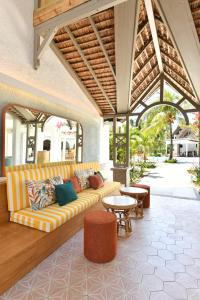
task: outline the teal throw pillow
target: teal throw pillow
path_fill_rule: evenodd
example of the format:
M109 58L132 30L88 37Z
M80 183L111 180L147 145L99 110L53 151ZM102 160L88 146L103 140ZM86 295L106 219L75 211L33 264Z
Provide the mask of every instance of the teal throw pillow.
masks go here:
M75 191L71 182L68 182L64 184L59 184L55 186L55 188L56 202L61 206L62 206L75 200L78 198L77 195L76 191Z

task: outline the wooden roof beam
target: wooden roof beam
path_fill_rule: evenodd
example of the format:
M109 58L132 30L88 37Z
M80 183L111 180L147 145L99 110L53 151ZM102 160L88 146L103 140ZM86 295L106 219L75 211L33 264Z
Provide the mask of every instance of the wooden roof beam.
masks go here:
M40 60L45 51L49 46L55 35L57 31L57 28L53 29L49 29L45 35L41 44L40 41L41 37L35 32L34 33L34 56L33 58L34 66L35 70L36 68L37 70L40 65Z
M115 19L114 17L115 25L115 45L116 67L116 78L117 100L117 113L127 113L130 109L131 93L131 89L133 70L133 66L135 47L137 35L137 27L139 15L139 0L128 0L128 1L114 7L114 11Z
M99 12L119 4L128 0L100 0L102 1L96 0L90 0L79 5L60 14L58 14L54 17L42 23L35 26L36 29L38 34L41 35L45 32L51 28L52 30L56 28L61 28L69 25L80 20L95 14Z
M140 57L143 52L149 45L153 43L152 39L150 39L147 43L147 44L143 46L145 47L142 47L139 53L135 56L135 60L136 60Z
M93 69L83 53L82 49L81 49L79 44L77 42L73 34L68 26L65 26L65 29L73 43L75 47L82 59L85 64L92 75L97 84L103 95L107 101L114 113L116 113L115 109L112 104L103 87L101 83L95 73Z
M152 69L145 75L145 79L141 82L139 82L139 83L134 89L133 87L132 94L144 83L144 82L152 73L158 66L157 64L155 65L154 65Z
M131 111L133 111L141 100L142 102L147 96L148 98L149 93L150 93L155 89L153 88L157 88L157 85L160 80L160 75L158 75L152 82L146 90L145 88L145 90L140 96L138 100L137 98L137 101L132 103L131 107Z
M198 37L192 16L190 8L188 1L160 0L156 0L157 7L160 13L162 18L165 22L170 30L171 38L175 46L180 54L180 58L188 76L189 81L194 91L195 95L198 100L200 105L200 82L199 78L200 62L200 45ZM183 28L183 23L184 25L184 31Z
M104 45L100 36L98 30L94 21L92 17L93 16L89 17L89 20L93 30L95 34L100 46L102 51L104 54L106 60L110 68L112 74L115 80L116 80L116 75L110 60Z
M176 90L179 91L177 92L183 96L181 97L183 97L191 103L194 107L198 107L199 109L199 104L192 100L193 99L189 96L183 91L182 90L179 86L180 85L176 82L177 83L172 82L174 81L170 79L168 74L164 74L164 80ZM181 87L183 88L182 85Z
M152 2L151 0L144 0L147 13L148 18L151 31L154 45L155 50L157 59L160 72L161 73L163 73L163 66L160 49L158 37L155 21L153 9Z
M150 56L149 56L147 60L145 61L147 62L144 62L143 66L139 69L137 73L133 74L133 79L135 79L144 69L153 58L155 55L155 53L154 53Z

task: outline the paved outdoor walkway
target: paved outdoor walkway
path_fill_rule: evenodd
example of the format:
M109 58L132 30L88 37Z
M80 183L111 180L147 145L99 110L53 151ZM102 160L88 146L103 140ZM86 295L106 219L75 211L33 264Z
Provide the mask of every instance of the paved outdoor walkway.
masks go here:
M200 200L200 196L197 191L193 186L191 180L191 175L186 171L192 165L189 163L183 163L171 164L159 163L157 167L150 172L148 176L142 178L141 183L147 184L151 186L151 194L155 195L185 199L193 199Z

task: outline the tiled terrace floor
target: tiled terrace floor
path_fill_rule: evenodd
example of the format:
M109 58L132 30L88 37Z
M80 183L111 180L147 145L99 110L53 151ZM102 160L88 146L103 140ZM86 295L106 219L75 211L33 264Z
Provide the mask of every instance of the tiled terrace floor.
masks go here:
M142 300L146 299L155 300L185 299L200 300L200 202L196 201L176 199L153 196L151 200L152 204L150 209L146 210L144 219L133 222L134 231L128 239L119 239L117 258L111 262L106 264L93 264L86 260L83 255L83 230L78 233L44 261L37 267L0 298L0 299L19 300L47 300L79 300L83 299L96 300L121 300L125 299Z

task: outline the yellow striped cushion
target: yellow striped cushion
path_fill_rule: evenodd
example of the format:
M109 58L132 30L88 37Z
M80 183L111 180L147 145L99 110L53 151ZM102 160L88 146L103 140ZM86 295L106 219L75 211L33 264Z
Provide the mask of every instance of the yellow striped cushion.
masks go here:
M8 166L5 168L7 174L7 172L10 172L22 170L25 170L30 169L42 167L38 164L21 164L23 165Z
M50 206L38 211L34 211L30 208L26 208L22 210L15 212L11 212L10 221L31 227L40 230L47 232L51 232L63 224L68 220L72 218L89 207L93 205L99 201L99 196L94 194L88 194L84 192L78 194L78 199L64 206L58 206L58 204L54 204Z
M25 180L29 179L30 180L40 180L54 177L55 176L60 176L64 178L65 179L69 179L70 177L70 167L67 165L63 165L65 166L60 166L48 168L42 168L26 170L22 171L8 172L7 175L7 190L8 206L8 210L11 211L16 211L29 207L28 193L27 193L25 185Z
M72 164L71 167L71 176L74 176L75 171L82 170L90 169L91 168L95 170L95 171L99 171L100 170L100 166L98 162L88 162L88 163Z
M101 199L106 196L115 191L115 190L119 190L121 185L120 182L110 182L106 181L108 182L104 182L104 186L103 187L96 190L91 188L87 189L86 191L87 193L96 194L100 196L100 200Z

